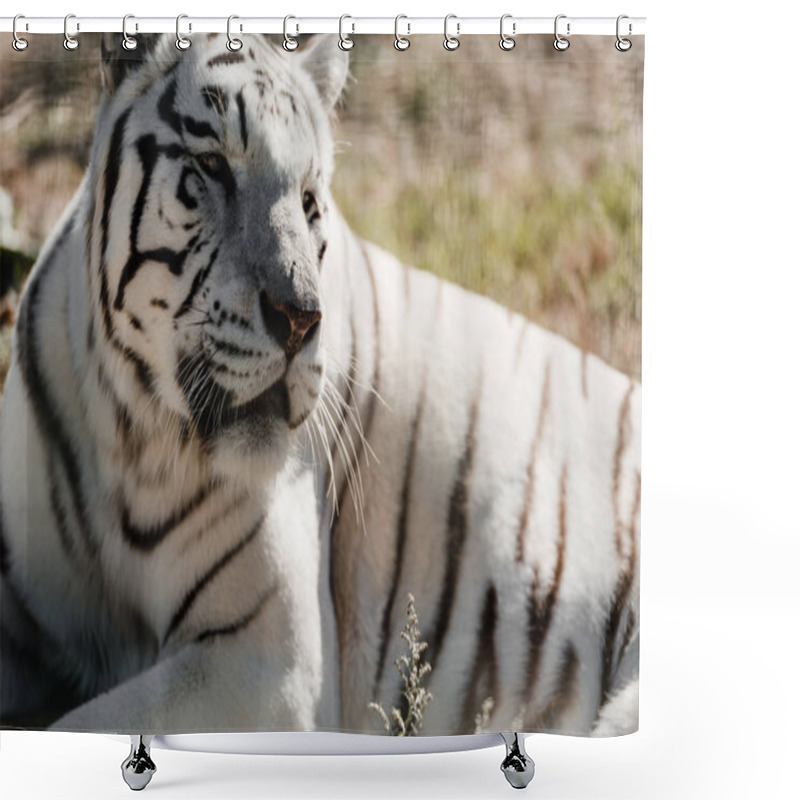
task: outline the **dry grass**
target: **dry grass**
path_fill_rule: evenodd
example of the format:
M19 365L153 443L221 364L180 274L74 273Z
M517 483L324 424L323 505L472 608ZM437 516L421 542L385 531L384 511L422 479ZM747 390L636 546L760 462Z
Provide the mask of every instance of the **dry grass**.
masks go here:
M387 734L398 736L415 736L420 734L425 712L432 699L432 695L425 686L426 680L432 669L431 665L422 657L428 646L422 639L413 594L407 596L407 620L401 635L409 652L394 662L403 684L400 701L400 708L394 707L387 713L378 702L369 702L368 708L376 712L381 719Z

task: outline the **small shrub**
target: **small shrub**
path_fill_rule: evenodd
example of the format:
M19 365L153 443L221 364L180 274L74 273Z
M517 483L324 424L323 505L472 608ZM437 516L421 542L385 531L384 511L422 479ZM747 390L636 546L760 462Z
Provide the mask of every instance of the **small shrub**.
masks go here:
M398 736L409 736L418 735L422 727L423 716L432 698L432 694L423 685L425 677L431 672L431 665L421 657L429 645L422 640L413 595L408 594L407 621L401 635L409 650L409 655L405 655L395 661L395 665L403 681L403 690L401 698L402 711L394 706L388 715L379 703L371 702L367 706L380 716L387 734Z

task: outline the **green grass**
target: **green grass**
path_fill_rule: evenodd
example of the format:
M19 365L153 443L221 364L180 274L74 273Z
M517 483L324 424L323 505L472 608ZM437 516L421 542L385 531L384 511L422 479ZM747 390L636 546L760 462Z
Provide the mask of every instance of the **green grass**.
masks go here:
M642 219L630 205L640 179L635 169L605 166L586 176L582 183L570 185L532 179L531 175L512 176L488 190L481 183L482 174L451 167L419 182L405 183L386 197L370 199L372 185L367 168L358 182L349 171L337 173L333 189L344 216L358 233L379 244L405 261L489 297L567 336L630 374L640 375L639 338L641 283L640 247Z

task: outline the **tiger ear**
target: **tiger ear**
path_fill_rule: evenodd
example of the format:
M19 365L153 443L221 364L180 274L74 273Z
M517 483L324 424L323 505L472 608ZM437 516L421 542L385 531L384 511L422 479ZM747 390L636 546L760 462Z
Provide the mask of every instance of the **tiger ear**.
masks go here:
M137 46L134 50L128 50L122 47L122 36L118 33L103 33L101 40L101 74L104 91L109 95L114 94L119 86L128 74L141 68L152 56L166 36L161 34L140 34L136 36Z
M348 77L349 57L347 52L338 47L339 37L331 34L321 34L312 37L308 44L297 54L303 66L313 79L322 100L329 112L333 110L344 88Z

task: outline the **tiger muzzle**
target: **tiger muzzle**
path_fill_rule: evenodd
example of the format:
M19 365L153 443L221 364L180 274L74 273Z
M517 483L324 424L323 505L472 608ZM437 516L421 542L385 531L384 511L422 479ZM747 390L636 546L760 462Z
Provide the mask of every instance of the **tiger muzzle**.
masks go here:
M317 332L321 318L321 311L317 309L302 309L289 302L279 303L274 303L269 296L266 291L261 291L259 297L261 314L267 331L278 343L284 350L288 359L293 358L300 350L305 342L310 341Z

